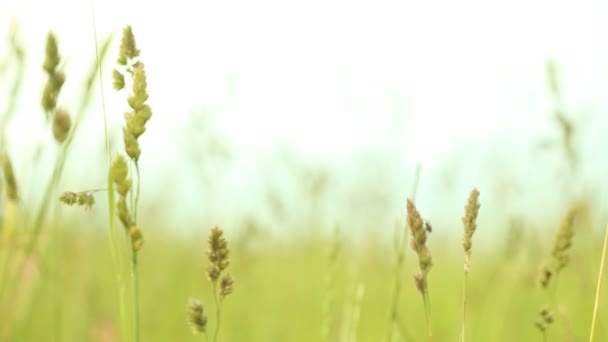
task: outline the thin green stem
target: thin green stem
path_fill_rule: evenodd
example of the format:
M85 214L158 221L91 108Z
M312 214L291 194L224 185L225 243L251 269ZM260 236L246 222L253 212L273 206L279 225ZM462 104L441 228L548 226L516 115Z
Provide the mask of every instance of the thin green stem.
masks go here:
M219 297L217 289L217 280L213 282L213 286L214 298L216 306L216 328L214 334L213 342L217 342L217 340L219 332L221 320L221 305L222 303Z
M424 286L423 300L424 304L427 329L429 340L429 342L433 342L433 336L431 318L430 297L428 287L428 279L426 275L426 274L423 275L424 279L425 288Z
M589 341L592 342L594 338L595 327L596 325L597 313L599 305L599 300L601 287L602 283L603 273L606 257L608 242L608 224L605 229L605 235L603 244L602 253L599 272L598 273L598 279L595 298L592 319L591 324L591 328Z
M6 250L6 256L2 271L2 275L0 278L0 310L2 310L2 305L4 302L4 294L8 287L10 274L10 266L12 263L15 254L16 234L11 234L3 236L3 242L7 244L8 246ZM10 216L14 216L16 214L14 212L10 212L10 207L14 205L14 203L9 202L6 203L6 210L4 220L5 218L3 229L5 229L4 233L6 233L8 229L14 229L12 228L8 228L7 222Z
M463 289L462 310L462 316L461 333L461 337L460 341L463 342L465 341L466 321L466 315L467 293L468 273L465 269L463 281Z
M410 340L411 338L404 326L400 321L400 316L398 306L400 300L402 281L401 270L405 261L407 245L409 237L408 227L407 222L403 227L403 232L401 236L397 233L395 251L396 255L395 274L395 279L391 310L389 318L389 328L387 336L387 341L392 341L394 327L399 328L400 335ZM415 200L420 179L421 165L417 163L416 167L411 192L411 198L413 202Z
M137 252L132 251L132 271L133 293L133 301L134 323L134 337L136 342L140 342L140 318L139 295L139 288L138 271Z

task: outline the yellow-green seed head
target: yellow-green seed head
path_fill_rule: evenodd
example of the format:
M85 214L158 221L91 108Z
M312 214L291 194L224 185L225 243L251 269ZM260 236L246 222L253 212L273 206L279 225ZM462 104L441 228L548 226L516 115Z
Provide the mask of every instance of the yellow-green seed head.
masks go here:
M127 65L127 62L138 56L140 52L136 47L135 38L133 34L131 26L126 26L123 30L123 34L120 49L120 53L118 58L117 63L121 65Z
M126 128L136 139L140 136L145 132L145 119L141 116L135 115L138 113L132 112L126 112L125 115L126 124Z
M85 206L86 208L90 208L94 205L95 201L93 194L89 192L81 192L77 194L77 204L81 206Z
M229 257L229 251L226 240L223 235L223 231L218 227L214 227L212 230L208 240L208 258L211 264L208 270L208 276L212 282L216 282L221 274L221 272L227 268L230 262Z
M219 280L220 272L220 271L217 266L212 264L213 265L209 265L207 269L207 274L210 280L213 282L217 281L218 278Z
M127 193L131 190L132 186L132 180L130 179L124 179L124 180L118 183L116 183L116 190L119 194L122 197L126 197Z
M419 272L414 274L414 279L416 287L420 293L420 294L424 295L424 294L426 290L426 285L424 276L420 273Z
M221 297L225 297L233 292L234 285L234 281L232 277L228 274L224 276L223 276L220 283L220 293Z
M540 275L540 284L543 288L547 288L552 277L553 273L553 272L549 266L546 266L542 268Z
M147 122L152 116L152 112L150 106L147 105L143 105L141 108L136 111L135 115L139 117L143 118L144 122Z
M8 199L13 201L17 201L19 196L18 197L18 193L17 182L13 170L12 163L9 156L5 151L0 154L0 161L2 165L2 170L4 177L5 185L5 189Z
M465 207L465 214L462 219L464 230L463 247L466 253L471 249L471 241L472 237L477 227L476 221L478 213L480 206L478 202L479 192L475 187L471 192Z
M48 75L48 79L43 91L41 101L41 105L47 114L47 119L56 106L58 96L65 81L65 74L57 69L60 63L61 59L59 55L56 37L52 32L49 32L47 36L45 60L43 64L43 68Z
M136 252L140 251L143 246L144 241L142 232L141 231L138 227L134 226L130 228L129 233L132 245L132 248L134 252Z
M120 90L124 89L125 85L125 80L124 75L120 72L118 70L114 69L112 74L113 82L113 86L115 90Z
M42 108L48 113L52 112L55 109L60 91L65 81L65 75L62 71L57 71L52 74L50 74L42 94L41 103Z
M407 220L410 232L412 237L411 244L412 249L418 254L420 270L425 274L430 271L432 264L431 254L426 245L427 235L427 231L424 227L424 223L421 216L413 202L408 199L407 202Z
M198 299L192 298L189 303L187 307L187 320L194 334L205 333L208 319L204 312L204 308L202 303Z
M56 96L53 83L51 82L47 82L43 91L41 101L41 105L45 112L50 112L55 108L56 104Z
M145 71L145 67L143 63L138 63L134 70L133 82L132 89L133 94L128 100L129 104L133 110L140 110L149 97L147 91L147 83Z
M45 60L43 65L43 69L49 74L53 74L60 62L60 57L58 51L58 47L57 40L55 36L51 31L47 35L46 47Z
M117 214L119 219L125 228L125 229L129 229L132 225L133 223L127 205L125 197L119 197L119 198L116 205L117 207L118 212Z
M568 264L570 259L567 252L571 246L574 233L574 222L576 214L576 208L572 207L568 212L562 221L558 232L555 239L552 254L554 258L556 272L558 272Z
M110 173L112 179L114 183L119 183L123 181L127 178L128 171L128 167L126 161L122 155L117 155L114 160L111 167Z
M67 205L74 205L83 206L87 209L89 209L95 204L95 200L93 192L89 191L81 192L76 192L66 191L60 196L59 201Z
M59 199L60 201L61 202L67 205L72 205L76 204L77 200L77 193L68 191L62 194Z
M127 127L123 127L123 136L125 147L125 151L129 157L133 160L137 162L141 154L141 150L138 142L136 137L129 131Z
M58 110L54 117L52 129L55 140L60 143L64 142L68 136L71 128L71 119L68 113L64 110Z

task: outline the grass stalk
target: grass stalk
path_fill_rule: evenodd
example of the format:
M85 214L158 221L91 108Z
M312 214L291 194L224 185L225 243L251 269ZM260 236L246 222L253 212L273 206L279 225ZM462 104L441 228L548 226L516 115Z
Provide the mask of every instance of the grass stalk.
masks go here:
M426 275L424 277L425 290L423 295L423 299L425 312L425 316L428 336L429 342L433 342L433 333L431 316L431 312L430 297L428 289L428 281Z
M115 211L115 194L113 190L112 178L108 170L106 182L108 209L108 239L113 268L117 286L119 301L119 313L121 325L120 332L121 330L122 339L126 341L127 314L126 313L126 295L124 279L123 262L122 254L118 248L116 239L118 238L115 221L116 214ZM108 130L107 109L103 84L103 73L101 69L102 62L107 52L111 38L107 39L101 51L99 49L94 2L95 1L91 0L91 9L93 30L95 47L95 67L100 86L99 91L101 102L103 118L104 136L104 142L107 158L107 168L109 171L112 164L112 153L110 143Z
M216 327L214 333L213 342L216 342L218 338L220 328L221 318L221 308L222 302L219 298L219 294L217 290L217 285L215 281L213 284L213 289L214 297L216 308Z
M598 274L598 279L595 297L594 306L591 322L591 325L589 341L592 342L594 339L595 330L597 318L597 314L599 306L600 294L602 284L603 272L605 265L606 256L608 243L608 224L605 229L605 234L603 244L600 266Z
M463 280L463 284L462 313L461 331L460 342L464 342L466 337L466 317L467 295L468 273L465 269Z
M396 328L400 335L408 340L412 340L404 325L402 324L398 306L400 299L402 283L402 269L405 262L406 252L405 254L409 236L407 222L403 227L403 233L399 234L398 228L396 228L394 240L394 247L396 260L394 272L395 280L389 318L389 327L385 340L391 342ZM414 181L412 185L411 197L414 202L415 200L420 179L421 164L418 164L415 170Z
M137 255L139 254L135 251L132 251L132 272L133 294L133 299L134 321L134 337L136 342L141 341L140 318L139 292L138 262Z

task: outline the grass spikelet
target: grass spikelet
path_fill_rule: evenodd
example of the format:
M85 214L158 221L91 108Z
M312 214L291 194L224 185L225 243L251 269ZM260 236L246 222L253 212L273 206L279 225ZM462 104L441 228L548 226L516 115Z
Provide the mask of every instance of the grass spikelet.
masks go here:
M229 252L227 242L224 236L223 230L218 227L214 227L212 230L208 239L208 250L207 254L210 264L207 271L208 278L212 284L213 291L216 307L216 324L213 341L217 341L220 328L222 303L226 296L233 292L234 282L231 276L227 274L222 277L224 271L230 265ZM221 277L220 285L218 289L218 281Z
M196 334L205 333L206 335L206 330L208 319L204 312L204 308L202 303L197 298L192 298L187 306L187 321L191 327L193 333Z
M413 202L409 198L407 201L407 220L411 236L411 247L418 254L420 272L414 275L415 284L423 298L429 341L433 341L433 336L431 323L430 302L430 298L428 288L428 280L427 276L432 266L432 260L431 255L426 245L427 235L427 231L424 227L424 223L419 212Z
M219 278L223 270L227 268L230 262L229 257L229 252L226 241L223 235L223 231L218 227L214 227L212 230L208 240L208 251L207 253L210 264L207 274L211 282L215 284Z
M2 241L7 244L13 234L17 212L17 206L19 199L19 193L15 176L11 160L7 152L4 151L0 153L0 161L3 179L0 179L1 188L6 193L7 202L5 205L5 210L3 218L3 225L1 230L3 237ZM3 293L0 290L0 295ZM1 303L2 298L0 298Z
M0 160L4 181L4 188L8 199L12 201L18 201L19 195L17 184L11 160L7 152L2 152L0 155Z
M146 90L147 86L145 71L143 63L138 63L134 70L132 95L128 97L128 102L133 111L125 113L126 126L123 128L124 140L127 155L134 161L138 162L141 152L137 139L145 132L145 123L151 118L152 114L150 107L145 103L149 97Z
M42 95L41 104L47 115L47 119L50 118L56 108L57 102L57 98L65 81L65 75L62 71L58 69L61 59L59 53L57 40L53 32L49 32L47 35L45 60L43 64L43 69L49 76Z
M132 249L136 251L135 244L136 240L134 240L130 230L136 225L127 203L127 197L130 192L132 183L128 176L128 167L125 158L121 155L117 155L112 164L110 171L110 176L114 183L114 187L119 196L116 205L117 215L123 226L129 234L131 241ZM139 246L138 251L141 247L142 239L141 232L136 236L138 239L137 241Z
M570 260L568 252L572 244L572 240L574 233L574 223L577 212L577 206L572 206L561 221L560 226L556 234L551 254L552 258L552 263L541 268L539 283L541 287L548 295L548 300L549 304L542 307L539 312L539 316L534 323L545 339L548 327L554 320L551 308L554 307L555 295L557 289L560 272L567 266Z
M54 137L57 142L62 143L66 140L70 131L71 125L71 120L70 116L67 111L63 110L58 110L54 116L52 129Z
M220 295L222 299L228 295L232 293L234 281L230 274L227 274L222 277L220 284Z
M472 242L472 237L477 227L476 221L478 214L480 206L478 202L479 192L475 187L471 192L465 208L465 215L462 219L464 227L463 247L465 254L465 262L464 264L465 272L468 273L470 269L470 262Z
M476 222L480 205L478 202L479 192L475 187L470 194L465 209L465 214L462 220L464 228L463 246L464 252L464 273L463 284L462 319L461 334L460 341L465 342L466 322L467 287L468 279L468 274L470 270L472 239L477 227L477 223Z
M127 26L123 29L123 33L121 41L120 50L119 56L116 62L121 65L127 65L129 61L133 60L134 58L139 56L140 52L136 47L135 38L131 26Z
M77 192L66 191L61 195L59 199L61 203L71 206L73 205L82 206L86 209L91 209L95 203L95 199L93 193L93 191L89 191Z
M571 208L562 221L559 229L556 235L554 242L552 253L554 260L554 264L555 272L558 273L569 263L569 258L568 251L572 244L572 240L574 233L573 229L576 212L576 208Z

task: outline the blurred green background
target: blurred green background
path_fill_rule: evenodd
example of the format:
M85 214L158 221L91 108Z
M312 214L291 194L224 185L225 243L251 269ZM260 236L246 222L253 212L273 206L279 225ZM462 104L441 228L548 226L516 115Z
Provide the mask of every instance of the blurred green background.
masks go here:
M480 210L468 286L467 341L544 340L534 323L543 305L550 305L555 321L547 328L546 341L583 341L589 338L602 246L601 238L608 216L605 145L608 74L608 33L605 5L597 1L464 3L400 4L391 2L333 3L320 2L199 3L87 2L64 0L51 2L3 1L0 10L0 153L11 160L19 196L11 199L6 169L2 173L0 244L0 341L131 341L132 307L121 314L121 298L131 304L132 288L129 280L129 242L118 225L119 262L115 264L110 248L107 192L97 191L91 209L63 206L58 199L63 192L105 189L108 166L104 130L104 112L111 154L122 152L125 99L111 88L122 26L131 24L145 63L153 115L142 138L140 225L146 241L139 258L142 341L191 341L205 339L192 334L186 320L186 306L191 296L203 300L211 331L215 325L215 309L207 274L207 236L215 225L226 231L236 289L222 306L220 341L419 341L427 339L423 302L411 276L418 270L417 254L402 240L406 233L406 199L415 197L417 207L434 228L427 241L434 262L428 278L434 341L455 341L461 332L463 276L462 221L467 196L473 187L480 189ZM66 81L57 102L79 120L68 152L54 140L39 101L47 77L42 69L47 31L56 33ZM543 266L551 263L554 240L567 211L576 209L569 263L547 290L538 284ZM606 287L600 290L595 341L608 340ZM65 164L54 180L53 173L64 156ZM103 63L96 74L96 54Z

